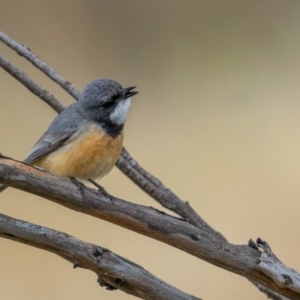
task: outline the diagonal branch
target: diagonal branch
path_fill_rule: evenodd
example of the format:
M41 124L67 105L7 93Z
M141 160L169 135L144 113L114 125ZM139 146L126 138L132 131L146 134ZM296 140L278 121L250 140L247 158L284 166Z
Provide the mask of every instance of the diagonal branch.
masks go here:
M173 211L184 218L189 222L213 237L221 240L226 241L225 237L207 224L190 206L188 202L184 202L155 177L140 166L130 155L124 147L121 156L116 164L119 169L143 190L163 206ZM46 64L27 47L19 44L15 41L0 31L0 40L28 60L35 66L41 70L50 78L57 83L76 99L79 97L80 92L69 82L62 77ZM14 74L17 69L10 64L5 64L5 68L9 73L20 81L37 95L47 103L51 103L54 96L37 85L22 72L20 71L20 76L16 77ZM278 300L284 298L272 291L265 288L259 284L253 282L258 288L270 298ZM59 102L59 105L54 106L50 104L50 106L59 112L64 108ZM6 188L0 184L0 192Z
M189 204L189 203L182 200L169 189L160 181L155 177L138 164L138 163L128 152L124 147L122 153L122 154L116 164L118 168L136 184L145 192L160 203L164 207L176 213L180 216L184 218L190 223L194 225L200 229L217 238L224 240L226 240L225 237L208 225L195 211Z
M283 296L282 296L275 292L262 286L262 285L251 282L255 285L253 286L255 286L263 293L269 298L275 300L289 300L289 298L287 298Z
M18 43L4 33L0 31L0 40L12 49L16 51L19 55L24 57L29 61L36 67L46 74L47 76L62 87L72 96L77 99L79 98L80 92L76 89L74 85L69 82L59 75L56 71L51 68L36 55L27 47Z
M291 299L300 299L300 294L296 291L289 289L289 286L282 287L277 285L272 279L261 270L260 263L262 253L256 248L245 245L234 245L222 240L214 238L182 219L175 218L157 210L125 201L89 188L85 188L81 191L68 179L61 178L14 160L2 157L0 160L0 181L5 184L43 197L49 200L75 210L110 222L157 240L163 242L222 268L245 277L250 280L282 295Z
M300 294L300 274L294 270L284 265L276 256L272 251L268 243L259 238L257 241L257 246L264 251L261 256L259 266L260 270L275 281L278 286L283 287L287 287L292 290ZM251 245L254 241L250 241Z
M51 94L47 91L48 90L43 89L38 85L31 79L22 71L13 66L10 62L1 55L0 56L0 66L19 81L33 93L44 101L51 107L56 111L61 112L64 108L64 106Z
M215 235L219 238L225 239L222 235L213 229L200 217L188 203L183 201L154 176L141 167L132 157L124 147L122 153L116 165L120 170L144 191L163 206L170 210L187 219L187 221L204 230L207 230L210 234ZM22 45L21 45L0 31L0 40L19 54L24 57L43 72L50 78L57 83L77 100L80 94L80 92L68 81L61 76L46 64L27 47ZM32 85L27 79L26 84L18 78L16 78L24 84L30 89ZM49 95L45 95L44 90L40 89L40 95L44 95L44 99L49 99ZM57 112L61 112L61 109L54 108ZM14 71L9 72L13 75ZM25 75L24 73L25 78L29 78Z
M109 290L118 289L142 299L153 299L170 300L174 299L189 300L200 300L200 299L185 293L166 283L138 265L104 248L78 239L65 233L10 217L0 213L0 237L12 240L51 252L71 262L74 266L90 270L94 272L98 275L98 282Z

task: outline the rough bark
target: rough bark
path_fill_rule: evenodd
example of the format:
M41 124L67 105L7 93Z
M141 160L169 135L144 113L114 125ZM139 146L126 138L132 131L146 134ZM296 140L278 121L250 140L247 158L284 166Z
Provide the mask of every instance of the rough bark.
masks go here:
M49 186L44 193L39 190L46 187L42 174L39 173L40 178L30 177L29 173L23 174L20 169L29 167L24 165L14 165L14 161L1 161L2 170L6 170L5 166L16 167L15 172L11 172L11 177L1 175L2 180L13 186L39 195L76 210L85 210L82 212L101 218L169 244L235 273L240 274L251 280L251 282L270 298L278 300L286 299L283 295L287 296L291 299L299 299L298 280L298 273L282 265L278 270L280 260L275 261L273 256L268 255L266 249L258 239L257 245L251 241L250 246L236 246L228 243L223 235L215 230L201 218L189 204L181 199L154 176L141 167L124 147L121 156L116 164L119 169L144 191L163 206L181 216L184 220L174 218L156 210L139 206L112 197L108 199L100 193L95 194L89 189L85 189L84 198L95 199L102 199L102 204L92 202L97 206L83 207L77 200L78 195L71 184L64 183L64 187L71 188L68 200L62 202L60 190L56 196L51 194L52 190ZM46 64L27 47L19 44L0 31L0 40L28 60L64 89L77 100L81 93L68 81L62 77ZM14 66L0 55L0 66L13 76L34 93L58 112L65 109L53 95L36 84L23 72L14 67ZM115 207L109 206L109 200L113 200ZM133 215L125 217L129 209ZM0 192L6 187L0 184ZM39 184L33 187L29 182ZM133 211L139 208L135 215ZM287 278L281 274L288 274ZM274 262L269 261L271 256ZM182 231L177 232L180 227ZM220 255L224 258L225 264ZM275 266L269 269L270 265Z
M127 293L143 299L159 299L170 300L174 299L187 300L194 300L201 299L187 294L168 284L150 273L138 265L102 247L89 243L85 242L65 233L48 228L12 218L6 215L0 214L0 237L12 240L35 247L51 252L67 260L73 264L74 268L78 267L91 270L98 275L98 283L102 286L109 290L119 289Z
M70 180L58 177L25 164L8 158L2 157L0 160L0 181L5 184L40 196L69 208L107 221L144 235L170 245L217 266L245 277L258 284L291 299L300 299L300 294L293 289L290 289L291 285L279 286L274 282L271 276L262 270L260 264L263 257L264 253L259 250L260 244L257 247L253 242L248 245L233 245L224 240L213 237L202 230L189 223L184 219L174 217L153 208L135 204L87 187L81 190Z

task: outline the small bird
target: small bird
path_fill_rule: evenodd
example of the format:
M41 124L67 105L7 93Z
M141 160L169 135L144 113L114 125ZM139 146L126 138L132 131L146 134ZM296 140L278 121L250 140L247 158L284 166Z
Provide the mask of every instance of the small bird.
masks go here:
M123 131L126 118L131 102L131 97L138 93L133 86L125 88L115 81L106 79L97 79L87 84L79 98L79 100L68 107L57 116L46 131L34 146L25 158L24 162L41 168L49 172L62 177L70 177L72 181L80 187L81 182L76 180L88 180L100 188L102 188L93 181L101 178L111 171L121 153L123 142ZM6 186L0 185L0 192L6 188Z

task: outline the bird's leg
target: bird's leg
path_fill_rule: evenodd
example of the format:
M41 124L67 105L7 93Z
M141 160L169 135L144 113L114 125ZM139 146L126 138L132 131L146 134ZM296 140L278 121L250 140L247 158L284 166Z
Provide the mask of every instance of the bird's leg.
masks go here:
M75 177L72 176L70 177L69 178L73 184L75 184L78 188L80 192L80 193L83 197L84 193L84 190L85 186L82 182L78 181Z
M109 194L105 189L93 180L90 178L87 180L99 189L97 190L99 191L106 196L111 200L114 201L114 197Z
M103 194L108 195L108 194L105 189L93 180L90 178L87 180L99 189L97 190L103 193Z

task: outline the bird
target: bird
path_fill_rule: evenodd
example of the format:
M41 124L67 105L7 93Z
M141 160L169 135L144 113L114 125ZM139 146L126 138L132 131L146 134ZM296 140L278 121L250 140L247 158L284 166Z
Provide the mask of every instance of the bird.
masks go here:
M73 103L65 109L55 118L46 131L40 138L29 152L24 160L25 163L35 166L58 176L65 177L69 177L80 189L83 185L82 181L89 181L95 185L100 189L103 189L93 180L98 180L110 172L115 164L121 153L123 144L124 130L124 126L131 102L131 97L139 93L134 90L136 86L131 86L123 88L118 82L108 79L95 79L86 85L77 102ZM0 193L8 186L0 185Z

